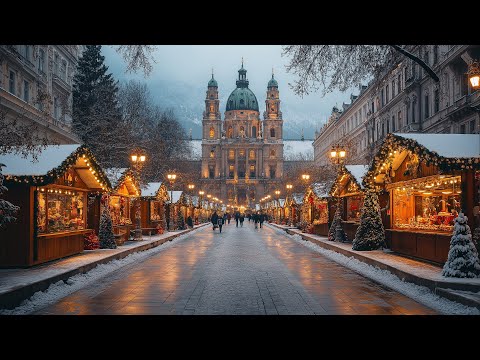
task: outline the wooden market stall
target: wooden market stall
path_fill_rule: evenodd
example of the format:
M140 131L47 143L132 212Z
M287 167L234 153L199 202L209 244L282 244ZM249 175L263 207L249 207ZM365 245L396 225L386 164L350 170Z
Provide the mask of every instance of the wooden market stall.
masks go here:
M141 202L141 226L144 235L149 234L156 229L161 232L167 228L166 217L166 204L170 199L167 187L161 182L149 182L142 191Z
M3 198L20 207L16 222L9 224L6 229L0 230L0 267L27 267L79 253L84 250L84 233L94 230L98 231L100 212L100 200L102 193L111 190L111 184L87 146L77 144L50 145L43 149L35 162L31 156L25 158L20 155L9 154L0 156L0 162L6 165L4 169L5 180L4 184L8 189Z
M177 229L178 223L177 225L178 215L180 211L185 221L186 221L186 217L188 204L188 200L186 196L183 191L169 191L169 196L171 193L171 199L168 200L168 210L166 214L168 225L172 224L173 229L169 228L171 230Z
M323 183L312 183L307 189L302 200L303 206L304 220L309 224L313 224L314 228L314 233L318 235L328 236L329 216L329 211L328 200L330 196L329 193L332 185L331 181L330 183L321 182Z
M304 194L300 193L295 193L287 196L285 202L285 217L287 221L287 225L295 226L301 221L300 216L303 203L303 198Z
M472 230L480 224L474 221L474 208L478 209L479 202L478 193L479 186L480 134L435 134L397 133L388 135L378 151L366 177L366 185L387 190L390 201L386 228L387 243L394 252L441 264L447 260L454 220L462 208Z
M141 191L138 185L138 179L136 179L132 170L128 168L107 168L105 172L111 183L113 188L108 197L108 204L113 226L113 232L117 235L117 245L121 245L125 241L130 239L131 233L134 228L135 212L134 203L140 194Z
M342 226L349 240L352 241L355 237L356 230L360 224L360 216L363 203L364 194L363 193L364 187L362 181L368 170L368 165L346 165L341 167L332 187L330 192L331 200L329 203L329 216L330 224L333 219L334 214L336 210L336 198L340 198L343 211L342 214Z

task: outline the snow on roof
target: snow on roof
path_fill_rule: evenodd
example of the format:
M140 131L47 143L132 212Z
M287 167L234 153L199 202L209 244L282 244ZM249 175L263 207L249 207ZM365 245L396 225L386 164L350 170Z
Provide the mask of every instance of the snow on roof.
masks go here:
M51 170L61 165L64 160L81 146L80 144L69 144L67 145L49 145L43 150L41 152L38 157L38 161L34 162L32 156L28 155L25 159L20 155L11 154L1 155L0 158L0 163L6 164L3 170L3 175L29 176L36 175L46 175Z
M304 194L300 193L296 193L292 195L292 197L293 201L297 204L301 204L303 202L303 198Z
M285 201L285 199L279 199L279 201L280 207L284 207Z
M322 198L329 197L329 193L332 185L332 182L323 182L321 183L315 183L311 184L312 191L314 192L317 197Z
M357 182L361 187L363 190L363 184L362 182L364 177L368 171L369 167L368 165L345 165L346 169L350 172Z
M190 142L192 149L192 160L201 160L202 154L202 140L191 140Z
M177 203L179 200L183 192L184 191L172 191L171 194L172 192L173 203Z
M313 146L313 141L309 140L283 140L284 148L284 160L299 160L300 155L303 155L302 160L308 160L313 161L314 156L313 155L314 151Z
M142 189L142 196L148 196L155 197L159 189L162 184L162 182L151 182L146 185L146 188Z
M255 204L255 209L256 211L260 211L261 209L260 205L259 204Z
M191 195L192 204L194 207L198 207L199 205L199 196L195 195L193 195L192 197Z
M127 169L128 168L108 168L104 170L104 171L112 186L114 189L118 184L118 182Z
M409 139L413 139L428 149L428 150L437 152L440 156L448 158L455 157L480 157L480 134L437 134L415 133L394 133L394 135Z

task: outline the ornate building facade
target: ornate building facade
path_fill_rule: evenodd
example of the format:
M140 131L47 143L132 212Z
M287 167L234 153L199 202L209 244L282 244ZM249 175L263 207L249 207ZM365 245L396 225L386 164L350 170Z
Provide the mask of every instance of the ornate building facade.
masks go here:
M39 138L46 139L48 143L57 143L61 144L76 143L81 142L73 133L71 126L73 78L79 58L82 54L84 45L0 45L0 118L4 124L10 124L14 122L30 126L37 132Z
M255 95L248 87L249 83L246 76L247 71L243 66L243 61L235 88L228 98L226 108L224 120L221 119L220 104L218 97L218 85L212 74L212 78L209 82L206 94L205 109L203 116L202 163L201 178L203 189L209 194L235 206L253 206L266 194L277 187L283 175L283 121L280 109L280 102L278 84L273 75L267 85L267 91L262 121L260 117L259 104Z

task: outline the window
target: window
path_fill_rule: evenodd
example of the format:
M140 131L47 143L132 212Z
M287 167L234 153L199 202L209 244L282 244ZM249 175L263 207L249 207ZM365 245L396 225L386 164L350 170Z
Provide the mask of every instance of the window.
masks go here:
M240 99L240 105L244 105L244 100L242 99Z
M239 152L239 158L245 158L245 151L244 149L240 149Z
M412 103L412 111L411 122L414 123L415 123L415 103Z
M386 133L387 135L390 131L390 122L388 118L386 120Z
M475 120L471 120L470 123L470 134L474 134L476 129L475 130L476 126L476 122Z
M465 134L466 132L466 124L462 124L460 127L460 132L461 134Z
M398 129L400 130L402 127L403 126L402 121L402 112L400 111L399 110L397 115L398 125Z
M404 71L404 84L406 84L408 78L407 75L407 66L405 66Z
M254 150L250 150L249 153L249 158L251 159L255 159L255 152Z
M429 60L429 51L425 51L424 56L424 62L428 65L430 65Z
M440 103L439 95L439 91L437 88L434 92L434 113L437 113L439 111Z
M233 149L231 149L229 150L229 154L228 156L230 160L233 160L235 158L235 154Z
M59 57L58 53L55 53L54 60L54 74L58 76L59 74Z
M390 102L389 101L389 85L386 85L386 103Z
M382 122L382 137L386 136L385 135L385 122Z
M374 103L372 100L371 107L371 111L373 115L374 112Z
M271 166L269 167L270 171L270 178L273 179L274 179L276 174L275 167L273 166Z
M14 71L10 71L9 80L9 92L15 95L15 91L16 79L15 73Z
M270 152L270 157L275 157L276 153L274 149L271 149Z
M241 126L240 129L240 136L245 136L246 135L245 132L244 126Z
M385 103L384 93L384 89L382 89L381 92L381 106L383 107Z
M228 127L227 136L229 138L233 138L233 130L232 126L230 126Z
M257 137L257 130L256 126L253 126L252 129L252 137L255 138Z
M210 179L214 179L215 177L215 167L214 165L210 165L209 168L209 177Z
M249 176L250 178L254 178L256 177L255 170L255 165L250 165L249 169L250 171Z
M397 78L397 93L398 95L401 91L401 73L400 73Z
M429 117L429 98L428 94L425 94L424 101L425 106L424 109L424 119Z
M391 86L392 92L392 99L394 98L395 94L395 80L392 80Z
M276 129L272 128L270 130L270 136L271 138L275 138L275 130Z
M209 136L211 139L214 138L215 134L215 131L213 127L210 127L209 134Z
M41 49L39 50L38 61L38 70L43 73L44 73L45 61L45 53L43 49Z
M29 101L29 83L28 81L24 81L24 88L23 97L24 101L28 103Z
M230 107L233 107L233 100L231 100L229 101ZM231 116L231 113L230 114Z
M395 130L395 116L392 116L392 123L391 121L392 127L392 132L395 132L396 128Z
M58 120L59 118L59 114L60 110L59 101L57 97L54 97L54 118Z
M31 47L30 45L26 45L25 48L25 57L29 62L30 60L31 51Z
M234 165L229 165L229 178L234 178Z
M215 151L212 149L210 152L210 158L214 158L215 154Z
M435 45L433 49L433 65L436 65L438 62L438 45Z

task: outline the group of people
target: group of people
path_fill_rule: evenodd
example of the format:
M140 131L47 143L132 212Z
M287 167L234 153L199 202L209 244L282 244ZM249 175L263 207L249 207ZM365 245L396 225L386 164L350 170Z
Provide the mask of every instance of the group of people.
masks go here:
M240 226L242 228L246 216L249 222L253 221L257 230L258 226L262 227L264 221L268 220L268 215L258 212L251 214L247 214L247 216L242 212L236 211L234 214L234 218L236 223L236 227ZM215 210L211 217L211 221L213 225L213 230L218 227L221 234L222 231L222 226L226 223L230 224L232 217L231 213L224 213L223 216L218 214Z

